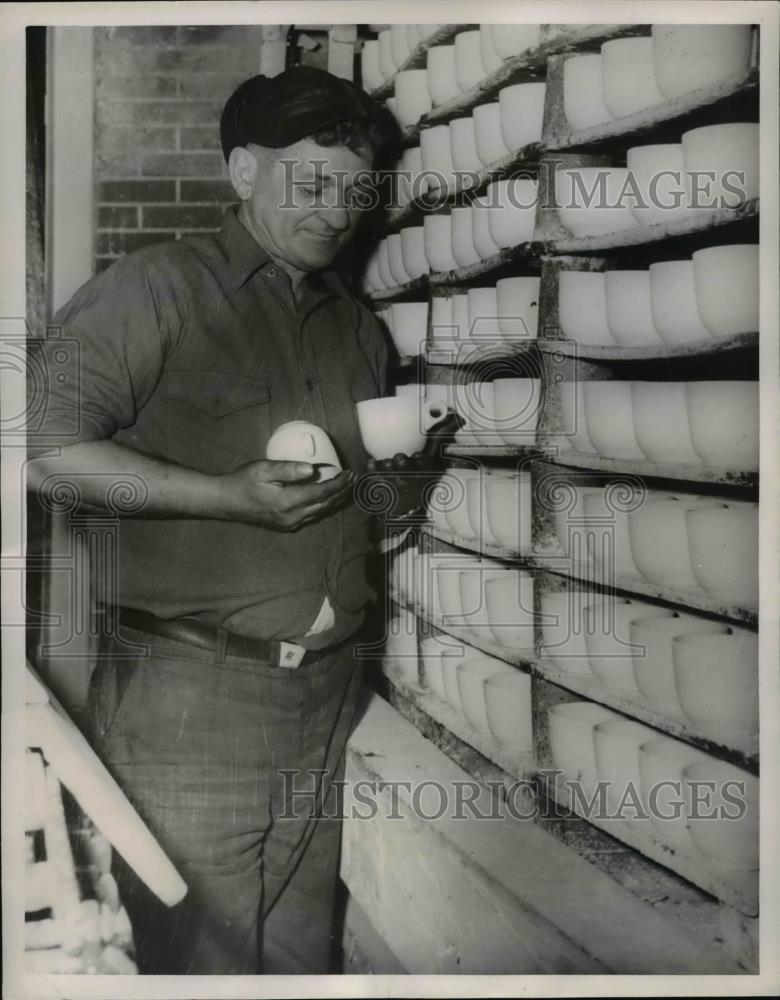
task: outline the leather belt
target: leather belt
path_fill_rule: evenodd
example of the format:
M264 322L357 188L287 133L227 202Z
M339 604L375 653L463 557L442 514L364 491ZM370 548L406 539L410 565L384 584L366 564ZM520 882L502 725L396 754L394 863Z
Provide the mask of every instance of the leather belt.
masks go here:
M225 652L230 655L263 661L275 666L294 669L301 665L315 661L339 646L309 652L297 644L283 641L272 641L242 636L210 626L192 618L161 619L149 612L128 608L118 608L118 620L120 625L153 635L171 639L210 651L217 651L220 630L226 637Z

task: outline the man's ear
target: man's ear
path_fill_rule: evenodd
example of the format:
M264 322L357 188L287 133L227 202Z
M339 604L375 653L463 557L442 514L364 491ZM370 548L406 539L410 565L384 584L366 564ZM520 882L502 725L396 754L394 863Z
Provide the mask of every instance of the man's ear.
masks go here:
M248 200L251 196L256 179L258 166L256 158L250 150L245 147L237 146L230 153L228 164L230 180L238 198L242 201Z

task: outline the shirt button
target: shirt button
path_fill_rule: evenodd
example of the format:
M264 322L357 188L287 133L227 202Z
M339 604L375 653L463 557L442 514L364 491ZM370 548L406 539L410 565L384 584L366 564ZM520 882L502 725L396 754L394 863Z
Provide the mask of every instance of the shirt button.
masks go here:
M276 270L274 267L270 267L267 269L267 273L269 277L275 277L276 275Z
M306 379L305 383L307 391L312 392L314 389L314 382L310 379Z

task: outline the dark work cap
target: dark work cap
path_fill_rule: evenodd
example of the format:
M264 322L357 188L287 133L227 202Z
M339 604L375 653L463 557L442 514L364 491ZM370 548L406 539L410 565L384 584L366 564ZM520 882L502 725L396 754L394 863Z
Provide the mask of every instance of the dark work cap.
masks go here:
M354 83L314 67L300 66L289 69L274 77L257 75L243 82L227 100L221 116L220 131L223 154L227 161L233 148L251 143L274 148L289 146L324 127L349 119L371 121L380 119L380 107Z

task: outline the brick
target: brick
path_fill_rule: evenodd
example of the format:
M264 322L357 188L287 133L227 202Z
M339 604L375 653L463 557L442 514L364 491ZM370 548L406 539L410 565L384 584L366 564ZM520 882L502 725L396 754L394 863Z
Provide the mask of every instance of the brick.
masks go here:
M138 98L175 97L178 91L178 82L176 77L171 75L122 75L108 74L98 78L96 89L98 107L102 98L111 97L130 99Z
M104 127L98 123L96 129L96 166L98 174L108 175L127 174L138 174L147 154L151 152L176 150L176 130L170 127L141 129L128 126L118 126Z
M178 93L180 97L189 98L198 98L225 101L241 82L247 79L247 73L215 73L184 74L178 76Z
M200 73L205 72L245 73L250 75L259 71L259 47L249 44L242 46L197 46L173 48L137 47L108 42L100 46L97 53L98 65L109 67L114 74L125 76L178 72Z
M170 202L176 200L176 183L171 180L124 180L102 181L98 186L98 201L102 203L123 202Z
M164 101L130 101L111 99L98 104L97 115L98 122L110 126L187 125L209 125L217 128L224 102L172 100Z
M135 175L140 174L140 149L136 129L129 127L104 126L98 121L95 128L95 169L98 176Z
M218 127L204 128L181 127L180 132L180 148L183 150L221 150L220 136Z
M96 250L98 256L103 256L109 254L120 254L132 251L148 245L174 240L174 232L163 232L159 231L145 232L119 232L97 233Z
M146 156L142 165L142 173L146 175L170 176L179 177L183 176L196 177L218 177L224 172L225 166L222 156L216 153L152 153Z
M142 210L142 225L146 228L181 229L191 229L212 228L221 224L222 209L218 206L195 206L182 204L171 206L144 206Z
M177 43L177 26L158 26L140 26L136 27L122 26L113 26L108 29L107 36L110 40L124 42L135 45L171 45Z
M117 229L138 228L138 206L111 206L99 205L97 223L99 229Z
M179 199L183 202L210 203L225 204L236 201L236 196L230 181L210 180L206 181L200 180L189 180L183 179L180 184L181 190Z

